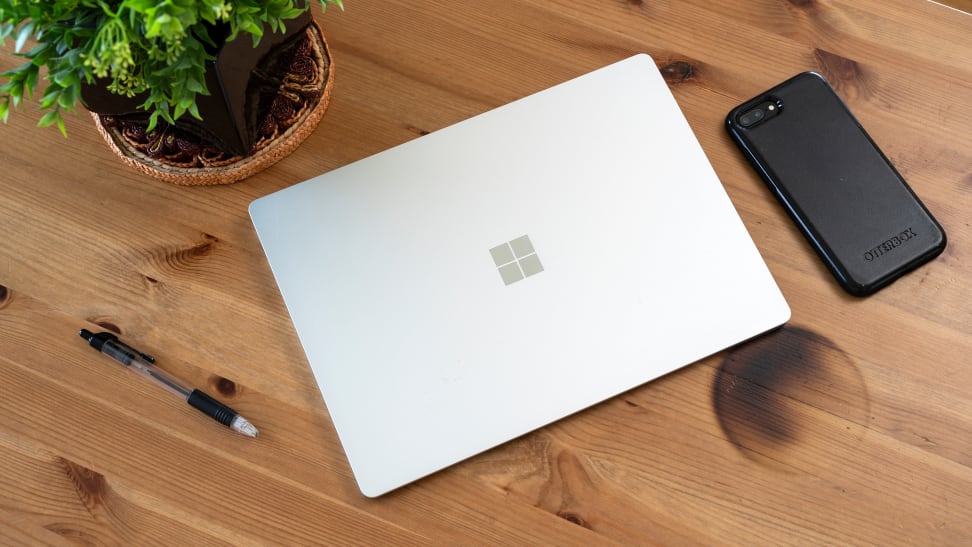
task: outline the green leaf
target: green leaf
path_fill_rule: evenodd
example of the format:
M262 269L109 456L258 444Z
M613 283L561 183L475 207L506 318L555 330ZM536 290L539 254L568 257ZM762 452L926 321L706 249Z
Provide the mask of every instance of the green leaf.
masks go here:
M252 35L253 41L253 46L254 48L258 46L261 40L263 35L263 31L261 27L252 27L249 29L244 29Z
M0 45L3 45L6 38L10 36L15 28L13 24L9 22L0 23Z
M15 51L19 53L22 49L27 40L33 32L36 23L33 20L26 23L19 29L15 45Z
M69 66L69 67L64 68L49 76L49 79L62 87L68 87L78 80L74 68Z
M8 82L0 86L0 94L11 94L15 88L19 86L18 82L12 79L10 75L6 73L0 74L0 76L4 77L11 78Z
M149 123L145 131L150 131L154 129L157 125L159 116L160 116L160 112L157 110L151 113L149 120Z
M322 13L325 12L328 4L332 4L337 5L340 10L344 11L344 8L342 0L320 0L320 2Z
M24 80L24 86L27 91L29 97L33 98L33 90L37 87L39 75L39 70L35 68L36 69L28 71Z
M53 84L48 86L41 100L40 108L44 110L51 108L57 103L62 90L63 89Z
M207 91L205 85L201 82L193 77L190 76L186 81L186 88L189 92L196 93L204 93Z
M209 33L209 30L206 26L201 25L194 27L193 32L194 36L201 42L215 49L217 46L216 42L213 40Z
M45 114L41 117L38 123L38 127L47 127L52 125L56 123L60 113L56 110L51 110Z
M74 110L77 102L80 88L80 84L76 82L72 85L65 87L59 96L58 101L58 105L60 109L69 110Z
M36 46L26 53L26 57L31 58L31 63L37 66L42 66L46 65L48 61L54 53L54 49L49 43L41 43Z
M8 119L10 106L9 99L0 102L0 120L5 124L7 123Z

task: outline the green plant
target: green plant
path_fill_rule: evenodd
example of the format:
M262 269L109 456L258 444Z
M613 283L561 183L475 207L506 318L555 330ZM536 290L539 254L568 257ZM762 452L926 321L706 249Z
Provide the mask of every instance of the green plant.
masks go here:
M41 69L46 67L45 86L39 107L47 111L38 122L40 126L57 125L66 136L62 112L73 110L79 99L82 82L106 81L109 92L131 97L147 92L147 97L141 107L150 113L150 129L161 119L172 124L185 113L200 119L195 96L208 93L205 83L205 62L214 59L213 50L221 39L231 40L242 34L251 36L255 47L260 42L266 24L273 32L283 31L285 22L305 12L311 4L298 0L0 0L0 45L4 45L8 37L15 36L15 54L27 60L23 65L0 74L6 80L0 88L0 118L6 124L10 110L33 96L42 79ZM323 9L332 3L343 10L342 0L317 0ZM36 43L28 52L23 49L32 39Z

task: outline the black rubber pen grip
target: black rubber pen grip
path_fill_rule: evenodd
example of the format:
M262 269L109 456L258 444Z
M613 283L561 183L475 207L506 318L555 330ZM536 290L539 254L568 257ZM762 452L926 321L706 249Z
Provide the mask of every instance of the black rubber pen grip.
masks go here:
M194 389L186 400L189 404L215 419L223 425L230 426L237 413L227 406L198 389Z

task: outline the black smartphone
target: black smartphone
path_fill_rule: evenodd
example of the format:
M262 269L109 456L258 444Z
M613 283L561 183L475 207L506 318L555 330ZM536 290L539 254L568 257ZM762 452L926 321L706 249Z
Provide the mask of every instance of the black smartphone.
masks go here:
M726 118L728 132L844 289L853 295L862 296L872 293L941 253L947 244L944 231L823 77L807 71L788 80L733 109Z

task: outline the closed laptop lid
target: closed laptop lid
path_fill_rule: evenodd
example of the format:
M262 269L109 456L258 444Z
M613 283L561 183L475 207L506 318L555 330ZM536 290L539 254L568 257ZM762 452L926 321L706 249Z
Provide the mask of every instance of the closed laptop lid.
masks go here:
M790 310L656 67L648 55L638 55L254 201L249 212L361 491L369 497L379 495L780 325L788 319Z

